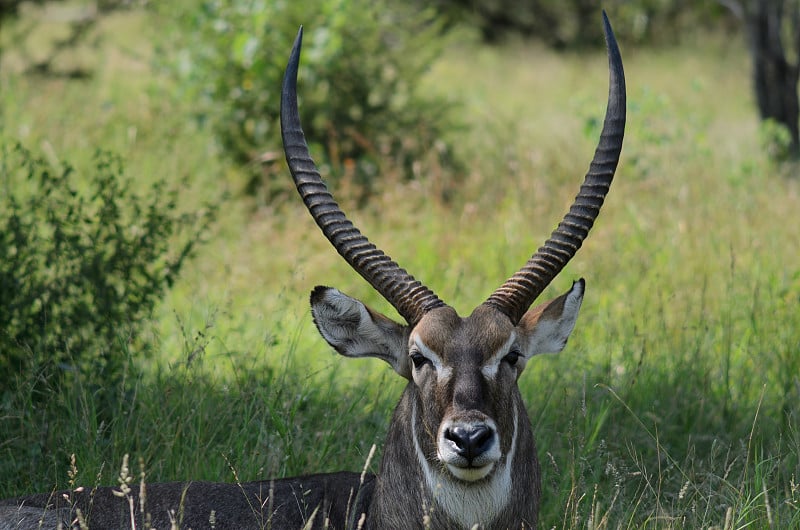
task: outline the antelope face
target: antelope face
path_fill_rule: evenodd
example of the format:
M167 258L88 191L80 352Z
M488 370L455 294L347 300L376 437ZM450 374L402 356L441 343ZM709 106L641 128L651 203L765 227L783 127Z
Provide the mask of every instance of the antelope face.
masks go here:
M435 455L440 465L456 479L471 482L483 479L492 472L502 455L508 453L513 441L514 388L522 356L516 332L509 320L502 315L498 319L495 311L481 306L467 318L460 318L450 307L431 311L410 334L408 351L413 381L418 391L421 417L424 428L418 436L422 454Z
M408 379L416 418L410 419L417 456L423 466L461 482L472 483L488 478L499 466L510 466L514 457L519 421L527 421L517 385L517 381L530 358L539 353L558 352L563 348L574 326L584 293L584 283L582 279L563 295L526 312L516 327L506 315L488 304L481 304L468 318L460 318L452 308L445 306L431 310L413 327L398 324L334 289L318 287L312 294L312 310L315 322L323 337L341 354L350 357L377 357L389 363L397 373Z

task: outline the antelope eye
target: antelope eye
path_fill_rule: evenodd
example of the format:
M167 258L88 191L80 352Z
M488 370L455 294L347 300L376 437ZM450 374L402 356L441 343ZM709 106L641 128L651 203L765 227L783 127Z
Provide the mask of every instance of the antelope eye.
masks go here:
M411 360L415 368L418 369L422 368L425 364L429 364L431 360L429 360L421 354L417 352L412 352L410 355Z
M509 352L503 359L503 361L507 362L510 366L514 366L518 361L521 354L518 350L514 349Z

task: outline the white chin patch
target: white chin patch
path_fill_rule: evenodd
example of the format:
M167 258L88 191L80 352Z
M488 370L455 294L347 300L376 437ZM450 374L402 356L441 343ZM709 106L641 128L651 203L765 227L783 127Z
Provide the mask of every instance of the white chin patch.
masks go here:
M446 466L450 473L457 479L467 482L474 482L485 478L492 470L494 466L494 462L480 467L476 467L464 468L446 464Z

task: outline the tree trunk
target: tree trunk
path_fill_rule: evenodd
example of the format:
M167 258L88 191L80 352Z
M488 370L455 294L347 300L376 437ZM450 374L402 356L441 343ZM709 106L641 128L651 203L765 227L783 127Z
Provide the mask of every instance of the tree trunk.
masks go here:
M753 83L760 115L763 120L772 119L788 128L791 139L791 156L800 157L800 107L798 100L798 79L800 75L800 0L752 0L744 11L753 61ZM788 46L793 46L794 63L789 61L787 51Z

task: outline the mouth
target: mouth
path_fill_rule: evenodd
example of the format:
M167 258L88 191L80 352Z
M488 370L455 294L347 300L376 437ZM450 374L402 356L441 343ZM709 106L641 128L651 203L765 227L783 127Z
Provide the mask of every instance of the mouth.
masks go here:
M494 468L494 463L490 463L482 466L477 466L461 467L446 463L445 466L452 476L459 480L466 482L476 482L488 476Z

